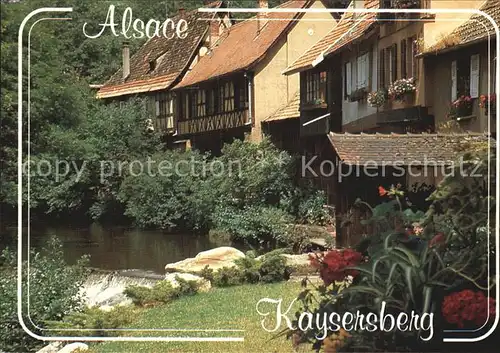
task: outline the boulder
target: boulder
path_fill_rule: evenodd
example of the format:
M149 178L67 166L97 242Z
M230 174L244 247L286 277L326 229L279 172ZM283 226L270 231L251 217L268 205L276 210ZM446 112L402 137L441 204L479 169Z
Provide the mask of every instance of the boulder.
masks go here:
M35 353L57 353L60 349L62 346L62 342L52 342Z
M165 280L171 283L174 288L180 286L176 279L178 277L186 281L191 282L196 282L197 286L198 292L208 292L211 288L211 282L208 280L202 277L188 273L173 272L175 273L166 273Z
M302 275L311 274L316 272L315 268L311 266L309 256L315 253L305 253L303 254L299 254L295 255L289 254L281 254L280 256L284 257L286 261L286 265L290 268L292 274L297 275ZM265 254L255 258L261 262L266 256Z
M88 351L88 345L83 343L77 342L76 343L72 343L65 346L60 351L59 349L58 353L68 353Z
M235 260L246 257L244 253L232 247L220 247L198 253L194 258L190 258L174 263L165 265L166 272L200 273L207 265L212 270L216 271L224 267L231 267L235 266L234 261Z

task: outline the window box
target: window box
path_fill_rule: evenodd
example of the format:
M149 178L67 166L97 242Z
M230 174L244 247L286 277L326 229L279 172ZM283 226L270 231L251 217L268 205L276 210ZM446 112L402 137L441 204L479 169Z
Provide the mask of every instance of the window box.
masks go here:
M355 91L348 95L348 100L351 102L361 101L361 100L365 99L367 95L367 91L366 88L362 88L355 90Z
M317 100L315 101L306 103L302 105L301 110L309 110L320 109L324 109L328 108L328 107L327 103L321 100Z
M448 114L448 117L452 119L456 119L464 117L471 116L472 114L472 98L469 96L461 96L451 104L450 110Z

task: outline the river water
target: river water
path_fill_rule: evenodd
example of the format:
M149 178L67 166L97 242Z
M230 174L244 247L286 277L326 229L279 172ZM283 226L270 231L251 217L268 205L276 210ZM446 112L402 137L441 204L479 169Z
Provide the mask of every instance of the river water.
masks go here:
M164 232L115 227L103 227L97 224L93 224L89 227L82 228L72 227L46 227L40 226L32 227L30 234L31 246L36 249L41 249L47 242L52 235L56 235L63 243L65 261L71 265L84 254L90 255L90 266L96 268L107 270L137 269L159 273L164 273L165 264L178 261L190 257L194 257L197 253L220 246L232 246L229 242L211 238L207 235L181 234L173 234ZM17 235L17 227L4 228L0 237L0 250L7 246L12 246L15 250ZM27 234L26 228L23 234Z

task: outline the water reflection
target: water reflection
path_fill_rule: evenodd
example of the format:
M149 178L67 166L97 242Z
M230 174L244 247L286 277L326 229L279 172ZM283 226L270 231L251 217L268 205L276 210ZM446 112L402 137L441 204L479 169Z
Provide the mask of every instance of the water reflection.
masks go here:
M65 259L70 265L84 254L91 254L90 265L93 267L111 270L128 269L136 269L151 270L156 272L163 273L165 264L185 259L189 257L193 257L199 252L219 246L232 245L227 242L201 235L185 234L171 234L157 230L150 231L115 227L111 228L104 228L96 223L87 228L51 227L32 227L30 236L31 240L31 246L37 249L42 248L47 242L51 235L56 235L63 243ZM10 233L8 237L4 235L0 239L1 248L7 245L13 246L16 238L16 228L8 228L5 232ZM26 229L23 234L28 234Z

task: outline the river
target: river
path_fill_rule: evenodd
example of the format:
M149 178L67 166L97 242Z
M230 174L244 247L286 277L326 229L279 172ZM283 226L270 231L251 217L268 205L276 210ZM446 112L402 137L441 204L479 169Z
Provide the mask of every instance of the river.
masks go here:
M174 234L156 230L144 230L115 227L103 227L97 224L93 224L86 228L69 227L51 227L37 226L32 228L30 234L31 246L36 249L41 249L52 235L56 235L63 243L65 260L69 264L73 264L77 259L86 254L90 255L90 267L108 270L139 269L159 273L164 273L165 264L178 261L190 257L194 257L197 253L220 246L231 246L230 242L214 239L207 235L181 234ZM0 250L7 246L15 247L17 227L8 227L3 230L0 239ZM27 234L26 228L23 234Z

